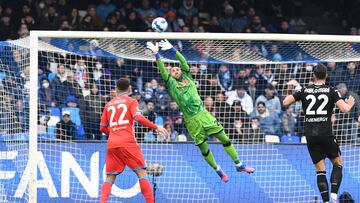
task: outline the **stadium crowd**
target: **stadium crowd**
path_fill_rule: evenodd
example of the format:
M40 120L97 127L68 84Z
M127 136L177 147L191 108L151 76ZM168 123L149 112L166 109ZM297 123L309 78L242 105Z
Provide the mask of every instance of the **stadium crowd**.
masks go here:
M250 32L265 33L269 32L280 33L316 33L314 29L307 27L302 17L301 0L285 1L238 0L226 1L185 0L181 1L164 0L156 1L143 0L135 1L108 0L94 1L84 9L82 4L64 0L45 0L19 4L14 8L14 2L0 5L1 25L1 41L26 37L31 29L57 30L147 31L151 31L151 22L157 16L165 16L169 24L168 31L175 32ZM131 96L138 100L143 114L153 121L171 130L171 137L166 140L181 141L188 139L181 114L175 102L171 100L165 89L165 85L151 62L137 61L119 58L98 58L84 56L41 53L39 61L39 130L45 134L51 133L57 138L66 140L81 139L107 139L99 132L98 127L104 104L115 95L115 79L126 76L131 82L133 90ZM264 142L264 135L286 136L291 135L299 137L303 135L301 105L295 105L289 109L283 109L281 102L285 96L310 83L313 64L245 65L196 63L189 65L206 109L219 119L234 142ZM18 50L11 50L11 55L1 56L6 66L0 66L1 85L0 90L2 102L0 102L1 126L10 121L16 123L17 127L9 129L0 129L6 133L10 133L16 129L26 130L29 110L29 76L30 70L25 59L24 53ZM360 74L357 62L341 63L327 63L330 85L337 88L342 97L350 95L355 96L357 103L350 114L335 114L331 121L336 124L335 133L345 142L358 139L360 132L359 102L360 84ZM266 55L275 61L283 57L277 45L255 47L261 55ZM167 139L142 128L136 128L139 140L152 141L164 141ZM351 34L355 33L356 27L351 29Z

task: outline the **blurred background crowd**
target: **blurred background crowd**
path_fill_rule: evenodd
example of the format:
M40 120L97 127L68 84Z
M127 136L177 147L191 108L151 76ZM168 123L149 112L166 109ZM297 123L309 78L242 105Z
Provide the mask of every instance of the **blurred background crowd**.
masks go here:
M334 0L230 0L113 0L78 0L74 1L66 0L0 0L1 31L0 36L2 40L14 39L27 36L32 29L51 30L78 30L119 31L151 31L151 21L158 16L162 16L166 18L169 24L168 31L175 32L224 32L237 33L241 32L258 33L294 33L351 34L355 35L359 34L360 21L357 17L360 7L360 3L356 1Z
M289 0L239 0L227 1L205 0L136 0L132 1L108 0L71 1L67 0L23 1L0 1L1 31L1 40L10 40L27 37L32 29L51 30L147 31L151 31L151 21L158 16L164 16L169 23L168 32L200 32L265 33L350 34L355 35L359 34L360 21L356 19L360 3L351 1L331 0ZM138 61L120 58L98 57L42 52L39 61L39 130L41 134L67 140L82 139L103 140L107 137L100 134L98 127L104 104L116 95L114 82L121 77L127 77L131 82L133 90L131 96L138 100L143 114L156 123L164 126L171 131L171 137L167 139L143 128L136 128L138 139L146 141L183 141L189 139L182 116L176 104L169 96L162 80L152 62ZM303 121L302 110L298 104L287 110L282 107L282 99L303 86L311 83L312 70L316 64L305 63L291 64L265 65L210 64L203 62L189 65L206 109L219 119L233 140L240 143L263 142L266 134L281 137L295 136L300 138L303 134ZM0 55L3 64L0 68L0 113L0 125L4 125L10 121L16 124L15 128L8 129L3 128L1 133L10 133L16 129L27 130L29 107L29 76L28 55L19 50L8 50L2 48L5 54ZM330 62L325 64L328 68L328 83L338 90L342 97L355 96L356 103L350 114L335 114L331 120L335 125L335 134L344 142L355 142L360 136L359 98L360 88L359 62L336 63ZM258 52L269 57L275 61L282 61L281 48L273 45L258 47ZM297 54L293 60L301 60ZM170 63L166 66L172 66L176 64Z

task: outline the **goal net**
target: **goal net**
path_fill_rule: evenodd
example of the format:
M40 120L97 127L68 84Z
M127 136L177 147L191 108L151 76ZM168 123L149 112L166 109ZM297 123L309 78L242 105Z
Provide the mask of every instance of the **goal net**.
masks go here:
M360 74L359 69L360 53L359 38L332 36L227 34L132 33L76 32L32 32L39 43L31 44L28 38L0 44L1 115L0 120L1 156L0 199L9 202L27 202L35 195L28 190L35 185L30 174L37 173L37 201L59 200L89 202L98 202L101 185L105 178L104 170L107 137L99 132L99 124L104 105L116 95L115 81L123 76L131 80L132 92L131 96L139 101L141 111L147 118L172 132L168 139L135 123L135 134L145 156L157 202L315 202L321 200L316 184L316 174L305 145L301 104L297 103L286 111L281 104L283 98L301 88L312 83L312 70L317 63L323 63L328 69L328 84L339 90L342 97L355 96L356 104L350 113L340 113L336 108L332 120L336 137L341 146L344 165L344 178L339 193L346 191L360 199L360 153L358 132L360 103ZM177 105L170 97L156 66L153 54L144 47L147 41L157 42L166 37L186 58L205 107L222 125L238 152L241 161L257 170L251 175L237 173L234 165L214 136L209 137L210 147L218 164L228 173L230 181L223 185L216 173L208 166L186 130L183 117ZM118 177L108 202L136 202L143 201L135 173L127 169ZM178 61L171 51L159 51L167 67L178 66ZM38 149L36 154L30 152L30 156L36 161L36 172L29 161L30 143L35 143ZM35 97L37 111L29 112L34 106L29 100ZM30 84L35 84L37 95L30 92ZM30 125L31 117L37 120L36 126ZM37 54L30 57L30 50ZM37 134L29 134L30 128ZM327 171L331 171L329 162ZM30 77L32 71L37 72Z

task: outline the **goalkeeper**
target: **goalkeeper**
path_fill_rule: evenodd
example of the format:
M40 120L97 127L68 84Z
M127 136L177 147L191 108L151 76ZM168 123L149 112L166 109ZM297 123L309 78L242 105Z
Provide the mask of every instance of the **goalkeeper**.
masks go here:
M206 161L211 167L215 169L223 182L228 182L228 176L220 167L216 162L212 153L208 147L207 140L209 136L215 136L222 144L227 153L235 163L237 171L242 172L252 173L256 170L247 166L240 161L236 150L225 133L222 126L217 121L204 107L191 74L186 60L182 54L178 51L166 40L162 40L161 42L154 44L151 42L147 42L147 48L151 50L155 54L157 67L159 68L162 77L165 82L167 88L170 95L176 102L184 117L186 127L191 136L200 150ZM159 53L159 45L163 51L170 50L175 53L176 56L180 63L180 67L171 67L169 71L165 68Z

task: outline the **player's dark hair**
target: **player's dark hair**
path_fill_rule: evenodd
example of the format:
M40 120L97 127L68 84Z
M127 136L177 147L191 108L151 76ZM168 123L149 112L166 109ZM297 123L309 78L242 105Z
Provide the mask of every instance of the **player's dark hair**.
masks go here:
M327 74L327 70L325 66L325 65L318 63L313 72L316 78L322 80L326 79Z
M119 91L127 91L130 85L130 81L126 78L121 78L118 80L117 81L116 85Z

